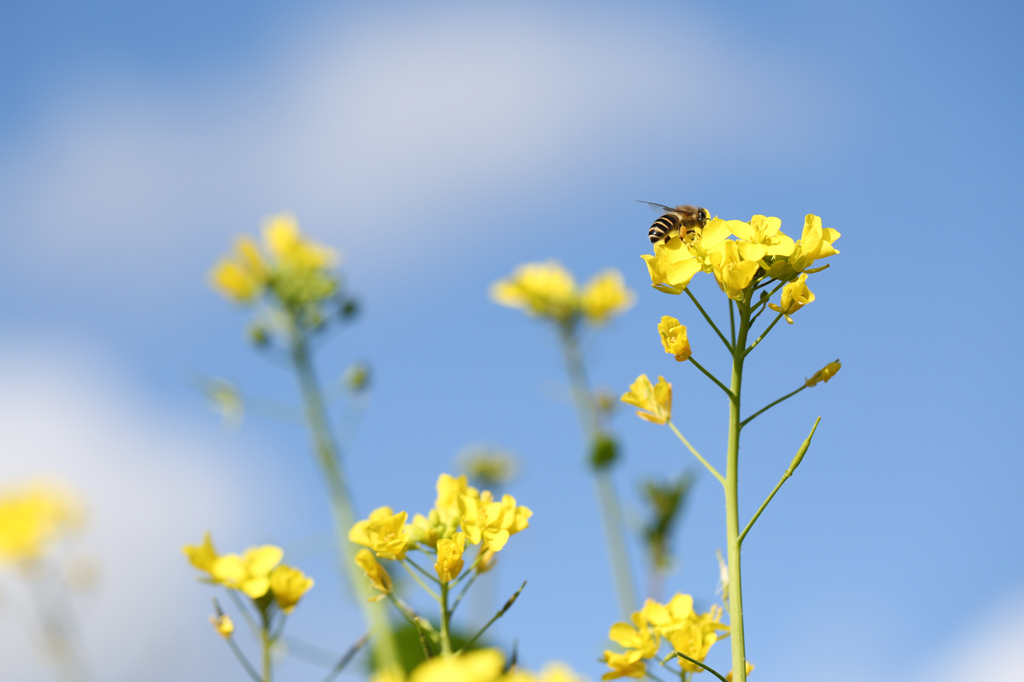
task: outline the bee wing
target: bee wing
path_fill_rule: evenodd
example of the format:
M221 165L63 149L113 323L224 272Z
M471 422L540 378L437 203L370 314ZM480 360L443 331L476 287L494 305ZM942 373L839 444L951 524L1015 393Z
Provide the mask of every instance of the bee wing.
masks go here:
M640 200L635 200L639 203L643 203L646 204L653 210L657 213L661 214L669 212L672 212L676 209L656 203L652 202L648 202Z

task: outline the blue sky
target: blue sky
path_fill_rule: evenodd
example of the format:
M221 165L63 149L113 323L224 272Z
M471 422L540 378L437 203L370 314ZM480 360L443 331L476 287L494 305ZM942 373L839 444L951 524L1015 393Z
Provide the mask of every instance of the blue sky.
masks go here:
M339 649L360 634L320 539L330 526L300 430L252 418L235 433L222 428L189 383L199 372L232 378L256 395L294 400L290 378L243 345L244 317L207 290L205 273L238 233L255 231L266 214L294 210L307 232L344 252L344 273L366 314L320 356L326 378L358 359L375 367L374 397L353 445L350 467L362 511L384 504L425 511L435 479L468 443L496 443L519 454L525 470L511 491L536 512L532 529L510 548L494 588L494 602L525 578L531 585L495 633L504 643L516 637L529 665L560 657L596 679L607 628L617 618L592 491L551 330L486 300L487 286L523 261L558 258L582 278L615 266L638 293L637 307L591 339L589 360L595 382L621 392L641 371L673 380L680 425L701 452L724 452L725 404L701 376L662 353L654 331L661 314L690 323L695 358L724 374L725 359L686 301L652 291L641 260L652 214L633 200L700 203L723 218L777 215L792 235L810 211L843 233L832 269L814 278L817 300L758 349L748 374L748 405L767 403L836 356L845 366L836 380L789 401L745 433L744 514L755 510L817 415L824 417L810 454L744 545L749 655L766 679L961 679L968 658L1000 679L1024 679L1011 653L1023 630L1024 558L1019 545L1021 450L1013 425L1020 406L1019 319L1012 241L1022 177L1020 8L1008 3L489 3L172 3L111 3L37 5L0 8L0 193L6 220L0 234L0 431L3 478L50 472L77 484L94 504L92 532L80 542L103 565L104 581L85 609L93 655L104 679L185 680L240 673L206 625L208 590L195 583L177 548L211 528L224 549L277 541L319 580L293 632ZM721 497L703 476L677 540L684 561L668 587L711 600L717 575L714 550L725 545ZM626 447L617 485L633 511L643 477L674 474L692 464L671 434L623 413L615 421ZM1 649L28 679L42 679L19 634ZM290 679L319 679L313 666L289 661ZM712 281L693 285L702 300L722 302ZM20 632L14 608L0 618L4 632Z

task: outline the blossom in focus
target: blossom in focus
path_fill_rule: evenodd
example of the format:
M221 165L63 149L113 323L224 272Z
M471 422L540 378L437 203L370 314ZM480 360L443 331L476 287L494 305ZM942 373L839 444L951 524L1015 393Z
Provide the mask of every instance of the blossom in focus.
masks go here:
M264 225L264 241L268 251L282 267L309 270L326 269L335 266L338 257L334 250L306 239L301 233L296 218L289 214L278 214L269 218Z
M306 576L302 571L286 565L281 565L274 569L270 575L270 587L279 608L286 614L291 613L301 598L314 584L313 579Z
M710 254L710 260L715 277L721 289L726 295L735 300L742 300L744 290L751 282L756 273L765 254L765 247L747 242L724 241L721 250Z
M642 657L642 652L638 650L628 650L621 653L605 650L603 660L612 670L602 675L602 680L610 680L624 677L643 678L646 674L646 665Z
M783 287L781 297L781 305L769 303L768 307L784 315L789 324L793 323L791 315L807 304L815 300L815 296L806 285L807 274L801 274L795 281L787 283Z
M702 270L710 271L710 254L719 250L730 233L724 221L716 217L707 223L701 233L700 240L686 245L678 236L654 245L654 255L643 255L651 278L653 287L665 293L679 295L686 288L694 275Z
M665 352L674 355L677 361L685 361L691 356L691 350L687 335L687 328L675 318L670 316L663 316L658 326L660 336Z
M492 300L502 305L522 309L532 315L550 318L556 321L566 321L576 314L579 304L580 296L572 275L560 264L554 260L541 263L527 263L517 268L510 278L498 282L493 285L490 292Z
M503 495L501 502L495 502L489 491L483 491L478 498L471 495L463 495L460 499L460 507L462 514L461 526L471 544L479 544L483 542L486 549L496 552L502 549L510 536L528 527L532 512L529 508L517 505L515 498L510 495Z
M657 385L653 385L646 374L641 374L630 387L630 391L623 394L620 400L641 409L636 413L640 418L656 424L666 424L671 417L672 393L671 384L665 381L663 377L659 376Z
M367 601L378 601L383 598L393 590L393 584L389 574L384 568L376 559L373 553L369 550L364 548L359 550L355 557L355 562L364 572L366 577L370 579L372 587L382 593L376 597L372 597Z
M234 631L234 625L232 620L226 613L219 616L211 616L210 621L217 633L226 639L230 638Z
M249 302L261 294L268 281L269 269L262 257L255 242L250 237L238 237L232 254L218 262L210 274L211 283L215 289L230 300L240 303Z
M482 649L463 653L457 656L431 658L418 666L410 676L410 682L495 682L501 678L504 665L504 656L500 651L493 649Z
M234 554L223 555L216 558L211 567L210 572L214 581L227 587L241 591L253 599L257 599L267 593L270 588L270 573L279 564L283 557L283 551L278 547L269 545L247 549L241 556Z
M437 560L435 567L439 580L443 583L449 582L457 577L463 568L464 563L462 557L465 547L466 537L465 533L459 532L449 539L440 539L437 543Z
M80 504L70 492L55 484L34 482L0 492L0 562L26 562L41 558L57 540L75 530L81 525L83 512Z
M580 302L580 306L583 313L592 324L600 324L628 309L632 306L635 300L635 294L625 286L622 274L618 270L610 269L597 275L588 282L583 290Z
M828 382L841 368L841 364L839 360L837 360L827 365L813 375L810 379L806 380L805 385L809 387L815 386L820 382Z
M409 544L410 538L406 530L407 513L403 511L396 514L387 506L374 510L366 520L359 521L351 528L348 536L350 541L369 548L375 552L379 557L390 559L399 560L404 558Z

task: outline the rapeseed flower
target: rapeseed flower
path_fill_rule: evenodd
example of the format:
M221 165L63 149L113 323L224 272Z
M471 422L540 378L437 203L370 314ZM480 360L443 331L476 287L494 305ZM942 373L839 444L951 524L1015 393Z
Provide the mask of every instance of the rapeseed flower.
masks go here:
M364 548L358 551L355 557L355 562L364 572L366 577L370 579L372 587L382 593L367 600L369 601L378 601L382 599L392 592L393 584L389 574L384 568L376 559L373 553L369 550Z
M666 424L671 417L672 393L671 384L665 381L663 377L659 376L657 385L653 385L646 374L641 374L630 387L630 391L623 394L619 400L640 408L637 414L641 419L658 424Z
M78 529L82 523L83 511L79 502L69 491L55 484L39 482L33 482L0 493L0 562L21 563L40 559L62 537Z
M210 621L217 633L226 639L231 637L235 628L232 620L226 613L219 616L211 616Z
M440 539L437 543L437 560L435 567L439 580L443 583L449 582L457 577L463 568L464 563L462 557L465 548L466 534L458 531L451 539Z
M204 535L203 541L201 545L186 545L182 550L192 565L198 569L212 575L212 567L218 556L212 542L211 534L208 530Z
M280 565L270 573L270 589L279 608L286 614L290 614L304 594L314 585L313 579L306 576L302 571L286 565Z
M752 281L759 268L765 252L765 247L747 242L724 241L721 249L710 254L710 260L715 278L723 292L730 298L737 300L742 300L744 290Z
M677 361L683 362L691 356L691 348L687 336L687 328L675 318L670 316L663 316L658 326L660 336L665 352L674 355Z
M524 506L518 506L515 499L510 495L503 495L501 502L494 501L490 491L483 491L478 498L471 495L463 495L460 499L460 507L462 514L461 527L472 544L484 544L484 548L497 553L503 548L510 536L528 527L532 511Z
M654 657L657 653L660 645L660 638L658 632L650 628L647 620L642 612L636 612L631 615L632 624L619 622L612 625L609 632L609 639L628 649L640 650L642 658L646 659Z
M337 261L337 254L333 249L308 240L302 236L295 216L288 214L279 214L269 218L264 225L264 242L268 251L281 267L308 270L319 270L333 267Z
M510 278L495 283L491 289L491 297L495 302L508 307L519 308L532 315L549 318L561 322L567 321L577 313L580 305L580 295L572 275L560 264L555 261L549 261L542 263L529 263L519 266Z
M279 547L268 545L247 549L241 556L234 554L228 554L217 557L209 570L214 581L222 585L242 592L254 600L266 595L270 588L270 573L283 559L283 552Z
M806 284L807 274L801 274L797 279L784 285L781 294L781 305L769 303L768 307L777 312L782 313L789 324L794 324L791 315L807 304L814 301L815 297Z
M426 661L418 666L410 676L410 682L496 682L502 675L504 664L504 656L500 651L493 649L481 649L463 653L458 656L436 657Z
M227 298L238 303L250 302L262 293L268 281L270 268L261 255L258 247L250 237L238 237L235 242L233 254L217 263L211 273L211 282L214 288Z
M604 650L603 660L612 670L602 675L602 680L610 680L624 677L643 678L646 674L646 665L643 659L641 650L629 650L620 653L609 650Z
M359 521L351 528L348 536L350 541L369 548L375 552L377 556L389 559L400 560L404 558L411 539L406 529L407 513L403 511L396 514L387 506L374 510L366 520Z
M583 290L580 302L581 309L585 317L593 324L601 324L631 307L635 300L635 294L625 286L623 275L617 270L609 269L597 275L587 283Z
M828 382L841 368L841 364L839 360L837 360L827 365L816 373L809 379L805 381L806 386L811 387L816 385L820 382Z

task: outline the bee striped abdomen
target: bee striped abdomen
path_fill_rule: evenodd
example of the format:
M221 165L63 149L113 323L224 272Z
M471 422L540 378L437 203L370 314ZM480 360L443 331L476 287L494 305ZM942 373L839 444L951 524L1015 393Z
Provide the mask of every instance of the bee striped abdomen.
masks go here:
M678 229L680 221L680 217L672 213L667 213L659 218L654 222L649 230L649 237L652 244L664 239L672 230Z

